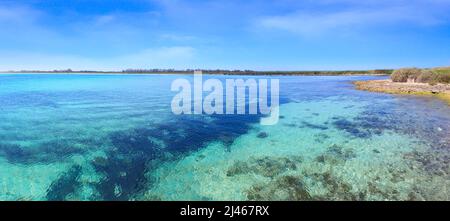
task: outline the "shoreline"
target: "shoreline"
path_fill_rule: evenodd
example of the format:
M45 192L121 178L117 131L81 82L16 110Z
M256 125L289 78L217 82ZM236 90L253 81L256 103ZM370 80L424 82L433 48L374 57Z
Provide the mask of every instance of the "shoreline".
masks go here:
M137 73L129 72L131 73L123 72L0 72L0 75L193 75L193 72L149 72ZM324 71L322 72L316 72L316 74L300 73L288 73L290 72L284 73L283 72L277 73L273 73L263 72L251 74L247 73L212 73L204 72L203 75L236 76L389 76L388 74L366 73L362 72L348 73L344 73L342 74Z
M366 91L383 93L403 95L427 96L431 96L442 100L450 106L450 85L446 84L442 84L430 85L426 83L405 83L393 82L390 80L370 80L366 81L356 81L352 82L358 90L362 90Z

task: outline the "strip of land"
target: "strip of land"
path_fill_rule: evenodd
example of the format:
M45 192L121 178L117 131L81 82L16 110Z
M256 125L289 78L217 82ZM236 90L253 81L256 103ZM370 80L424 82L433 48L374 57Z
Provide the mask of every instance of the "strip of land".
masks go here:
M166 69L128 69L120 71L102 71L80 70L74 70L68 69L66 70L53 70L49 71L45 70L32 70L10 71L0 71L0 73L17 74L191 74L195 71L201 71L205 74L218 75L255 75L282 76L335 76L358 75L389 75L393 70L357 70L335 71L264 71L242 70L225 70L217 69L213 70L207 69L188 69L184 70Z

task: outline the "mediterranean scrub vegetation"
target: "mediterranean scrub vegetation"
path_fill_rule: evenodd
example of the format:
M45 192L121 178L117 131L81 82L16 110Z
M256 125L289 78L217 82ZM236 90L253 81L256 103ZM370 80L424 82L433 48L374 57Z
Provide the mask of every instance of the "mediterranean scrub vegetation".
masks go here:
M422 69L414 68L406 68L395 70L391 75L391 80L394 82L404 82L425 83L434 84L441 83L450 84L450 67L447 68Z

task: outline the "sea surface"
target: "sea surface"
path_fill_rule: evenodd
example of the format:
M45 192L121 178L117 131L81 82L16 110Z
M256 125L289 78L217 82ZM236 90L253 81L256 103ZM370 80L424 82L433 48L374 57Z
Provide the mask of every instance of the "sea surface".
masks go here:
M0 79L0 200L450 200L450 109L445 103L431 97L401 96L355 90L351 82L355 80L378 79L387 78L378 76L290 76L276 77L280 82L280 119L278 124L271 126L261 126L259 115L173 115L170 107L172 98L177 93L170 90L171 82L178 78L193 79L188 75L109 75L1 74ZM223 81L227 78L249 78L242 76L209 76ZM265 76L255 78L275 78Z

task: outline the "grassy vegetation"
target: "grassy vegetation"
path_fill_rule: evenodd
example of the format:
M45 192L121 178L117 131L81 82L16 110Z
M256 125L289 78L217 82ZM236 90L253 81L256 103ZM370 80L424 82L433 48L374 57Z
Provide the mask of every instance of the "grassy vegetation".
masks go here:
M442 67L438 68L433 68L432 71L440 74L450 74L450 67Z
M432 85L440 83L449 84L450 82L450 66L445 68L422 69L412 68L406 68L395 70L391 75L391 80L394 82L411 82L424 83L428 83Z

